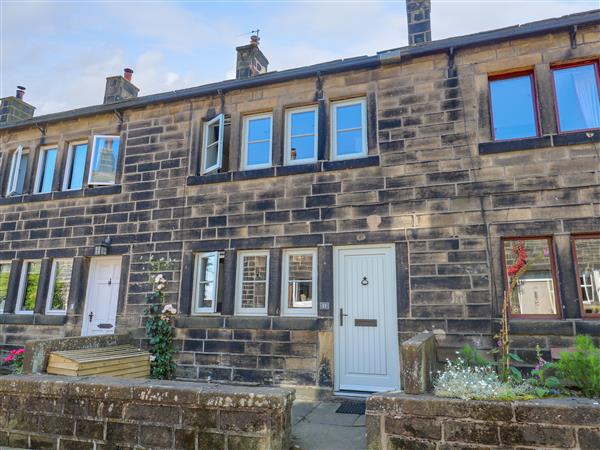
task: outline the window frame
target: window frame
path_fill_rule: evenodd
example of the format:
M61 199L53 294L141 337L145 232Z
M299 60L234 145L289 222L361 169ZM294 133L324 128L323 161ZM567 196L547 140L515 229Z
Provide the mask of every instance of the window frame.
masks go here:
M282 264L282 281L281 310L283 316L298 317L316 317L318 313L318 253L316 248L305 248L303 249L285 249L282 255L283 259ZM312 255L312 279L311 279L313 295L311 308L299 308L297 309L288 307L289 257L295 255Z
M235 313L235 315L244 316L268 316L269 294L270 272L270 255L269 250L245 250L237 252L236 275ZM266 277L264 282L265 284L265 306L262 308L242 308L242 295L243 273L243 262L245 256L266 256Z
M87 163L89 148L89 140L85 140L75 141L69 142L68 146L66 162L62 185L61 191L74 191L83 189L85 186L85 174ZM75 147L84 144L87 146L86 153L86 159L84 162L84 172L82 180L82 188L70 188L68 187L70 183L73 169L74 155L75 151Z
M193 278L192 301L192 315L197 315L218 314L217 310L219 282L219 265L221 256L219 251L212 252L202 252L194 254L194 271ZM214 257L216 260L215 271L214 288L215 296L212 307L203 307L205 308L198 307L199 293L199 288L198 290L200 272L199 271L200 266L199 262L202 257Z
M534 69L529 69L488 76L488 99L490 119L490 129L493 142L502 142L517 141L527 139L532 139L541 136L540 113L538 98L537 85L535 73ZM494 115L491 88L491 83L494 81L503 80L513 78L522 77L524 76L529 76L530 81L534 113L535 129L535 135L525 137L504 139L497 139L496 136L494 124Z
M59 148L58 144L54 145L48 145L40 147L37 163L36 174L34 186L33 194L47 194L53 191L54 178L56 174L56 167L58 160L58 154ZM46 170L45 172L46 167L47 151L51 150L56 149L56 158L54 164L52 178L52 183L51 188L49 192L42 192L40 191L43 178L45 176Z
M314 163L318 160L318 138L319 134L318 125L318 105L308 105L310 106L295 107L286 109L285 114L285 136L284 159L284 165L294 165ZM314 153L313 157L309 159L293 160L291 158L291 142L293 137L291 132L292 120L292 116L297 113L302 113L304 112L314 112Z
M41 260L37 259L28 259L22 261L17 297L15 307L15 314L27 315L31 315L35 313L35 309L36 305L34 305L34 309L30 311L22 309L23 305L24 298L25 292L25 286L27 275L27 271L26 269L28 264L36 262L40 264L40 277L41 275ZM39 278L36 293L36 301L37 299L37 295L39 292Z
M367 106L366 97L359 97L361 98L356 98L334 101L331 104L331 159L335 161L339 160L356 159L368 156L367 127ZM362 117L361 123L362 135L362 152L346 155L338 155L337 148L337 124L336 111L338 107L352 105L355 104L360 104Z
M579 268L579 263L577 255L576 246L576 240L593 239L600 239L600 233L588 233L584 234L571 235L570 239L571 241L571 246L573 261L575 269L576 281L577 284L578 300L581 318L600 318L600 313L586 313L583 303L583 294L581 286L580 278L581 276Z
M6 196L11 196L16 194L16 185L18 182L18 172L20 167L22 156L25 148L21 145L19 145L16 150L12 153L9 174L6 191ZM22 195L21 193L17 195Z
M600 128L583 128L574 130L564 131L561 130L561 126L557 92L556 88L555 71L568 68L589 65L593 65L596 79L598 94L600 97L600 62L596 59L589 59L587 60L573 61L551 65L550 69L552 81L552 88L554 104L554 108L557 131L558 134L568 134L588 131L595 130L599 130Z
M535 320L539 319L546 320L559 320L563 318L563 310L558 285L558 275L556 263L556 258L554 248L554 240L552 236L542 235L544 236L527 236L505 237L501 237L501 265L503 277L503 293L508 287L508 279L506 259L505 248L505 241L545 240L548 244L549 256L554 293L555 305L557 314L515 314L511 312L509 307L508 315L510 319L531 319ZM502 313L502 301L498 312Z
M56 280L56 269L58 262L63 261L70 261L73 266L73 258L57 258L52 261L51 270L48 289L46 299L45 314L50 315L67 315L68 305L70 298L69 293L67 293L67 297L66 306L64 310L59 310L51 309L52 303L52 297L53 297ZM71 283L72 279L73 271L71 267Z
M92 141L92 148L89 160L88 177L87 184L90 186L108 186L117 185L117 178L118 172L119 160L121 156L121 135L94 135ZM115 178L113 182L92 182L93 168L93 163L96 150L96 144L97 140L103 138L115 138L119 140L119 144L118 148L119 152L117 158L115 169Z
M0 265L8 265L9 267L9 276L7 290L7 298L5 301L4 307L0 308L0 315L4 313L5 305L6 307L6 302L8 299L8 294L10 282L10 276L12 269L12 261L10 260L0 260Z
M204 122L203 127L203 140L201 158L201 175L217 170L222 168L223 141L224 135L224 129L225 117L222 113L209 120ZM206 167L208 145L208 136L209 138L208 129L215 123L219 123L219 134L217 144L217 161L214 166Z
M251 170L255 169L268 168L272 167L273 130L273 115L272 111L267 113L263 113L247 115L243 117L242 153L241 166L242 170ZM252 120L257 120L265 118L270 118L269 147L268 155L270 160L266 163L247 165L248 148L249 144L248 140L249 134L249 125ZM261 140L259 141L252 141L255 142L265 142L265 140Z

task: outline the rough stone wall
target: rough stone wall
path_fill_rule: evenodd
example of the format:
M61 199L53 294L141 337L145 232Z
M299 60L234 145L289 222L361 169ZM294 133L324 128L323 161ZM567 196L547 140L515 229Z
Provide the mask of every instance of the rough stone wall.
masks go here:
M293 391L277 388L249 388L200 384L107 378L82 378L20 375L0 377L0 444L16 448L47 449L159 449L197 450L238 449L285 450L289 449L291 434L291 407L294 396Z
M369 397L366 414L367 446L368 450L384 450L413 448L426 449L482 448L489 449L535 449L544 448L597 449L600 441L600 406L593 399L548 399L533 401L505 402L467 401L434 397L425 395L385 394Z

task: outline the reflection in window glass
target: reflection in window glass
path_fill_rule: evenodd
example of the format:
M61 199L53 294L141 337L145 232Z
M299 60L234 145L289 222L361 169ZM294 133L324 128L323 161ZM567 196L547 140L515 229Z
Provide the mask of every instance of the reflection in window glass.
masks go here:
M287 125L288 127L288 142L287 163L316 161L317 139L317 108L311 108L293 111L295 110L288 111Z
M314 257L315 255L313 251L308 251L297 254L287 254L285 265L287 277L286 281L287 285L287 290L286 294L288 310L299 309L304 311L313 309L315 281L314 278Z
M504 240L504 258L508 282L515 285L510 303L510 313L514 315L558 315L556 306L555 289L551 262L550 241L546 239L532 239L528 240Z
M266 255L242 255L242 267L241 300L241 309L261 309L266 308L267 289L268 256Z
M221 167L224 116L221 114L204 124L204 129L203 160L202 173L204 173L217 169Z
M37 193L48 193L52 191L52 184L54 175L57 153L57 149L55 148L43 150L40 155L38 170L38 180Z
M114 184L115 182L119 151L120 138L116 136L95 136L91 162L89 184L107 185Z
M579 238L575 240L575 247L577 267L579 275L580 290L583 314L600 314L600 237L594 238Z
M199 313L216 312L217 298L219 290L219 252L213 252L196 255L195 270L196 268L194 291L194 312Z
M559 68L553 70L560 130L564 132L587 129L600 128L600 99L598 89L598 66L592 63L573 67Z
M333 121L334 125L334 158L341 159L358 156L366 154L366 134L365 125L365 102L363 100L334 103L334 117Z
M533 74L492 80L489 84L490 88L490 98L492 110L492 121L495 140L502 140L532 137L537 135L535 104L533 90Z
M11 160L11 164L8 183L7 184L7 195L12 195L16 194L19 195L24 193L24 189L29 159L29 153L20 146L13 154Z
M0 313L4 312L4 308L8 293L8 286L10 274L11 264L10 262L0 262Z
M84 143L74 145L70 148L70 152L66 176L67 181L65 187L66 190L72 190L81 189L83 185L84 176L88 145Z
M250 117L246 119L246 143L245 168L256 167L265 167L271 165L271 125L272 119L270 115L268 116Z
M17 311L22 312L33 312L35 308L39 279L41 263L38 261L27 261L23 264L19 298Z
M67 309L71 281L72 267L72 259L60 259L53 262L52 276L50 288L48 293L47 308L47 312L65 312Z

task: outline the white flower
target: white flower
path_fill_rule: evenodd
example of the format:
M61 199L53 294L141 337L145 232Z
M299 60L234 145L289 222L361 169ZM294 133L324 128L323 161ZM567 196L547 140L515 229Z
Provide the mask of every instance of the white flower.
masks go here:
M163 307L162 314L171 314L173 315L177 313L177 311L175 307L171 304L168 304Z
M156 356L154 355L150 355L150 361L154 361L156 358Z
M161 283L160 283L156 285L156 289L159 291L161 291L165 288L165 284Z
M155 283L159 284L163 284L167 281L162 274L157 274L154 280Z

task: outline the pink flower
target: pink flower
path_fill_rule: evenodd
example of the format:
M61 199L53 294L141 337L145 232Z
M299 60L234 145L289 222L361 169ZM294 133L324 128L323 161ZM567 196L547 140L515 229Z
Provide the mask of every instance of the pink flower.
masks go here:
M549 255L549 251L548 249L544 249L543 252L544 257L548 257Z
M14 355L10 354L4 358L4 362L7 363L12 361L13 360L13 356Z

